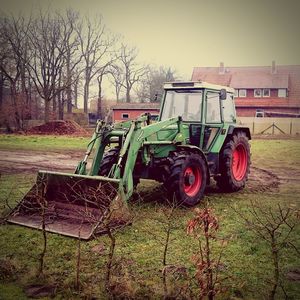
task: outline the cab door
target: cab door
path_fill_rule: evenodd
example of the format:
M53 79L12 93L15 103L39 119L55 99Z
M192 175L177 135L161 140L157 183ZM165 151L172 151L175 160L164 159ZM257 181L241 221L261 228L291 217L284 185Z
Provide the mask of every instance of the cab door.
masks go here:
M205 99L205 109L204 114L205 122L202 143L202 148L205 152L209 152L213 145L223 126L221 108L221 102L219 92L211 91L207 91Z

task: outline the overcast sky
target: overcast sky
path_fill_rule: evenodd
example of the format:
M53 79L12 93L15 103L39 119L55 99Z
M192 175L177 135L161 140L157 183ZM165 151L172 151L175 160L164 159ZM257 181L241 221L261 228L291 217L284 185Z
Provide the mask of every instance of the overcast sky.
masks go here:
M190 79L194 66L218 66L221 61L227 66L271 65L273 59L278 64L300 64L300 0L259 0L179 0L55 0L49 1L23 0L0 0L2 11L27 12L39 4L43 7L49 6L59 10L71 7L82 12L92 14L97 13L102 14L106 25L114 32L121 34L126 42L137 47L139 51L140 62L171 66L185 79Z
M169 65L174 67L185 77L190 77L194 66L218 66L220 61L224 62L226 66L265 65L270 65L273 59L279 64L300 64L300 0L286 0L282 1L272 0L251 1L247 0L212 0L208 1L196 0L104 0L55 0L49 1L23 0L0 0L2 11L28 11L39 3L46 8L49 4L55 9L63 9L69 7L80 10L83 14L88 13L92 14L96 12L103 15L104 21L111 30L122 35L127 42L138 47L142 61L159 65Z

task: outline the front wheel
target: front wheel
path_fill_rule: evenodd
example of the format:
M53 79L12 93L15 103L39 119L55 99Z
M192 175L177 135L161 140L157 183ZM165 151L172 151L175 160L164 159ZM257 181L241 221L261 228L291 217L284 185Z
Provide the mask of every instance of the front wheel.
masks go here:
M175 197L178 203L187 206L193 206L199 203L203 196L206 185L207 179L207 171L206 164L202 157L196 154L191 154L183 152L180 152L172 158L173 163L170 167L170 177L166 180L165 185L166 188L170 197Z
M248 176L250 172L250 147L247 136L242 132L237 132L225 145L221 154L220 159L220 170L221 176L216 178L217 184L221 190L229 192L237 191L244 188L245 184L248 179Z

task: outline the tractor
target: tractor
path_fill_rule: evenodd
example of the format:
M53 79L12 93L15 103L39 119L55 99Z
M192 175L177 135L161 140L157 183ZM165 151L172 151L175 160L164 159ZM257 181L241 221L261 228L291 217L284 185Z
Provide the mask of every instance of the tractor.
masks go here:
M36 228L43 228L49 231L71 236L79 236L83 239L89 239L101 226L112 203L122 203L125 207L141 179L151 179L162 183L168 196L173 198L181 205L189 207L197 205L203 197L205 189L213 178L219 188L225 192L234 192L244 188L250 169L250 147L248 142L251 138L249 128L237 125L234 98L234 92L232 88L201 82L172 82L164 84L164 94L161 105L160 114L157 122L152 122L150 114L146 113L137 119L113 124L99 120L83 160L79 162L73 174L44 171L39 171L36 183L8 218L9 222ZM87 166L91 160L91 167Z

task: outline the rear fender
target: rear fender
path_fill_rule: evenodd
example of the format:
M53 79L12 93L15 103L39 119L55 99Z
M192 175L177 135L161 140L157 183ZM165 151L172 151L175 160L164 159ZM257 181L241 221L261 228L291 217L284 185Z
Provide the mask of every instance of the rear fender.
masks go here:
M228 131L228 136L232 136L236 134L238 132L244 132L249 140L251 140L251 138L250 129L247 127L237 126L239 127L234 126L230 125L232 126L229 126Z

